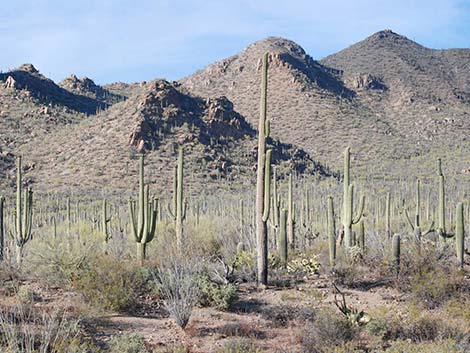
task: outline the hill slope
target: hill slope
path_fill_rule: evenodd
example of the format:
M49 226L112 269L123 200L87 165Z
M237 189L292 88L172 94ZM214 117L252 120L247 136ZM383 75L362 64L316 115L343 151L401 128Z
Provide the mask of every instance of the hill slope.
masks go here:
M402 36L387 30L377 33L345 50L316 62L296 43L282 38L270 38L254 43L238 54L209 66L182 80L183 86L195 94L207 96L223 94L233 101L234 107L251 121L255 121L259 82L260 58L265 51L270 52L269 105L269 114L273 121L272 134L288 142L297 144L317 159L336 168L341 168L341 152L347 145L351 146L358 165L365 171L378 174L389 171L397 166L421 167L426 160L452 153L451 168L455 171L462 169L461 158L464 152L455 146L465 145L466 137L470 132L468 121L470 88L470 49L433 50L426 48Z
M143 92L115 105L106 111L81 122L71 131L63 129L51 134L48 141L36 140L23 146L19 151L25 155L25 161L36 166L27 174L39 189L52 189L59 191L79 190L83 191L113 193L122 195L136 190L137 182L138 153L145 153L149 183L155 184L154 191L167 192L172 179L177 147L181 143L185 149L185 174L189 191L210 190L209 181L223 189L242 189L255 180L254 168L256 153L256 132L241 115L234 111L232 103L225 97L204 100L183 93L175 86L163 80L156 80L145 85ZM326 170L308 156L305 152L290 145L271 139L274 164L279 165L280 171L294 170L322 175L327 175Z

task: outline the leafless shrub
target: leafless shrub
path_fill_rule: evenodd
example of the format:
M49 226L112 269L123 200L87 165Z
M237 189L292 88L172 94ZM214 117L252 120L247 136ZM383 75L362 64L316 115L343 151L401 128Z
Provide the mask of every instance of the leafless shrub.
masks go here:
M190 260L190 257L176 256L169 256L162 264L158 270L154 272L154 277L157 284L164 299L164 303L166 308L177 324L184 329L189 321L193 308L198 301L199 293L199 283L198 279L200 271L200 267Z

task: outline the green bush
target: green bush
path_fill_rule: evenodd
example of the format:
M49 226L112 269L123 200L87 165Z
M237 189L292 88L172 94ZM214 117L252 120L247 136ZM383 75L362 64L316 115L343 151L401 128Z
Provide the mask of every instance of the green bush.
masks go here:
M219 310L228 310L233 302L237 296L237 291L236 286L230 283L224 284L219 284L212 281L208 275L204 273L200 276L199 281L200 294L199 301L199 305L206 307L213 307Z
M91 305L100 310L104 311L108 310L122 312L127 312L132 311L136 307L139 294L147 289L147 282L143 273L131 265L107 256L101 256L90 260L83 269L76 274L76 278L73 282L73 288L83 295L84 295Z
M315 317L313 321L305 326L300 338L301 344L305 353L322 353L328 351L326 348L338 347L343 345L347 342L354 340L357 336L359 332L359 328L355 326L340 313L331 309L321 309L315 313Z
M141 335L135 334L125 334L127 335L113 336L108 345L110 352L129 353L149 353L149 350L146 348L144 339Z
M460 275L454 271L446 271L441 268L437 268L428 272L420 273L416 273L411 279L411 285L410 289L412 298L416 303L420 304L429 309L433 309L440 306L456 295L462 286L462 280Z

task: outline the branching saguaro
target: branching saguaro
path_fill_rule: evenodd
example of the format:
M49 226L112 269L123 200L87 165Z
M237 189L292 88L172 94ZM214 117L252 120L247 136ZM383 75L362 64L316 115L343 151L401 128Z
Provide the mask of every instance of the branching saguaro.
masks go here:
M353 244L352 239L352 226L360 221L362 217L364 209L365 201L365 196L361 196L360 205L358 211L355 217L353 217L354 193L354 186L350 182L350 149L351 148L347 147L344 153L344 169L343 192L343 218L344 240L346 248L350 248Z
M33 191L29 187L23 191L22 186L22 158L18 156L17 163L17 189L16 193L15 230L14 236L16 244L17 265L21 267L23 249L25 244L32 238L32 231L33 199Z
M154 238L156 230L157 209L156 200L149 200L149 186L144 184L144 155L140 155L139 182L138 218L136 218L136 204L135 200L129 199L129 211L132 231L137 245L137 251L139 259L142 265L146 258L146 245Z
M268 58L269 54L265 53L263 57L260 110L260 115L258 133L258 147L257 170L256 207L257 241L257 279L259 284L263 285L267 285L268 279L268 244L267 221L269 216L270 206L270 169L271 149L266 149L266 140L270 132L270 122L267 118L267 90L268 68Z

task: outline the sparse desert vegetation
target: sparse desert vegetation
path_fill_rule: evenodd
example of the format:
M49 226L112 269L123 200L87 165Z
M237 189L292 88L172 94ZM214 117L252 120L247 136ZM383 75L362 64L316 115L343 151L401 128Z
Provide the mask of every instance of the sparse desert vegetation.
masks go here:
M279 131L285 127L271 117L270 83L285 80L286 68L297 73L292 83L297 93L314 91L341 118L353 116L358 104L364 104L366 89L387 91L388 76L348 77L356 68L340 56L316 62L288 41L270 38L228 61L222 71L234 76L230 63L247 60L248 53L275 46L278 50L259 56L259 75L239 68L261 87L260 119L257 131L226 97L201 99L191 92L207 72L200 72L178 84L160 80L135 85L115 84L100 88L89 79L72 76L57 86L28 65L0 76L2 102L14 97L19 103L6 107L0 124L8 133L0 141L0 148L9 150L0 155L0 275L0 353L99 353L216 352L220 353L435 352L466 352L470 350L470 274L468 229L470 210L465 176L451 175L448 160L430 144L418 169L390 172L388 159L369 172L380 158L365 159L359 143L343 149L344 142L324 144L329 153L316 155L310 140L298 141L303 150L292 144L300 130ZM30 120L25 130L39 134L30 139L15 119L33 106L54 123ZM377 40L405 41L387 30L368 39L374 49L389 50L389 42L379 46ZM350 120L343 132L358 132L368 120ZM281 52L287 46L304 65L297 65ZM371 134L372 150L385 124ZM287 112L303 106L286 98ZM346 76L323 65L342 66ZM434 60L457 60L449 54L443 54ZM430 55L427 48L412 46L415 51ZM388 140L374 154L378 155L392 143ZM458 109L465 109L466 99L458 98ZM381 101L381 93L372 92L371 100ZM403 164L403 155L397 154L395 165ZM330 162L337 170L326 167L320 160ZM303 134L309 134L310 126L304 126Z

